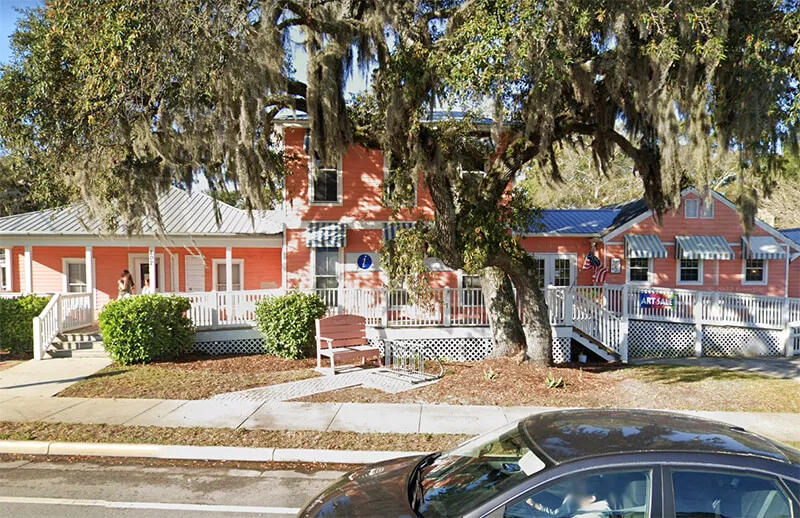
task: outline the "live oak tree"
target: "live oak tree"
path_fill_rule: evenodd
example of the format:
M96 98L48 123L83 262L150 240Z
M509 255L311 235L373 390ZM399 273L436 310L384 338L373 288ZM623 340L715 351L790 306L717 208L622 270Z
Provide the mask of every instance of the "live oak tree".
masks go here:
M234 183L248 208L268 207L280 195L286 160L274 128L281 109L308 112L311 151L322 165L334 163L354 139L363 138L382 148L391 163L392 198L400 211L421 177L434 202L435 217L401 234L390 246L390 272L424 293L424 257L434 255L453 268L485 273L483 283L499 354L522 353L533 361L550 362L550 329L542 291L538 288L531 262L516 236L535 223L536 211L515 182L524 178L533 163L545 164L553 178L561 177L555 158L562 147L586 146L601 171L616 152L630 159L650 205L659 215L675 207L682 182L688 175L704 190L712 162L728 155L736 156L739 205L745 227L751 227L757 204L756 185L767 193L782 164L777 155L795 149L797 4L793 1L753 0L636 0L625 2L590 0L420 0L414 1L326 0L49 0L43 9L27 14L14 37L15 61L3 68L0 80L0 145L16 155L34 156L42 168L64 176L111 228L120 220L133 226L142 214L158 217L154 196L170 184L190 185L195 176L205 176L213 189ZM345 100L346 78L353 72L372 75L372 102L349 109ZM466 118L430 120L435 106L468 109ZM304 63L303 82L293 68Z

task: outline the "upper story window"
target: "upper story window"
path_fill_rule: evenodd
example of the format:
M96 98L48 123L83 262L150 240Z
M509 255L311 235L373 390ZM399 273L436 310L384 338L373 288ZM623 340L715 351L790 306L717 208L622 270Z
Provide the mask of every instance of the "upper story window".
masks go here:
M328 167L324 167L320 159L316 159L310 166L309 178L310 194L310 199L312 204L342 204L342 174L341 167L334 168Z
M694 219L698 218L699 214L699 207L700 203L699 199L690 199L692 198L684 200L684 215L686 219Z
M714 198L709 198L701 203L701 208L700 217L703 219L714 219Z

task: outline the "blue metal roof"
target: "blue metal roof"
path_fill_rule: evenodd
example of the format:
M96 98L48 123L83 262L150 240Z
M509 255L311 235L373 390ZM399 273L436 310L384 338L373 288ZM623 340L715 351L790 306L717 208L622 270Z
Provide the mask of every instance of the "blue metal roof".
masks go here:
M793 229L788 229L780 230L781 233L791 240L800 245L800 228L795 228Z
M578 234L601 234L612 226L620 213L620 209L594 209L588 210L572 209L542 210L542 218L537 224L538 228L531 229L531 233Z

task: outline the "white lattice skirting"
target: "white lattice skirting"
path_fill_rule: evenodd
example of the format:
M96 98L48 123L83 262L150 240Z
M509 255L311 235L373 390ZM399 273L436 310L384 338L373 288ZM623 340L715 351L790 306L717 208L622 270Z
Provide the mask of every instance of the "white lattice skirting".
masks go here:
M237 339L213 341L196 342L194 348L195 352L197 352L214 355L233 354L263 354L265 351L265 345L263 339L259 338L246 338L242 339Z
M571 362L571 344L572 340L571 337L561 337L553 336L553 361L557 364Z
M776 356L783 354L781 340L780 331L731 327L709 326L704 326L702 342L704 355L709 356Z
M629 320L629 355L630 359L643 358L680 357L695 356L695 325L651 321Z

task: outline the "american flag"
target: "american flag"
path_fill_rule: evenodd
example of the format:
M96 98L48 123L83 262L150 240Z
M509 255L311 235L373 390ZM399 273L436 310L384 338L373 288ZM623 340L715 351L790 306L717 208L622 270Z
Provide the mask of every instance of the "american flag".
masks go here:
M594 271L592 279L595 284L604 284L609 271L606 267L602 266L602 262L593 252L589 252L586 257L582 267L583 270L592 270Z

